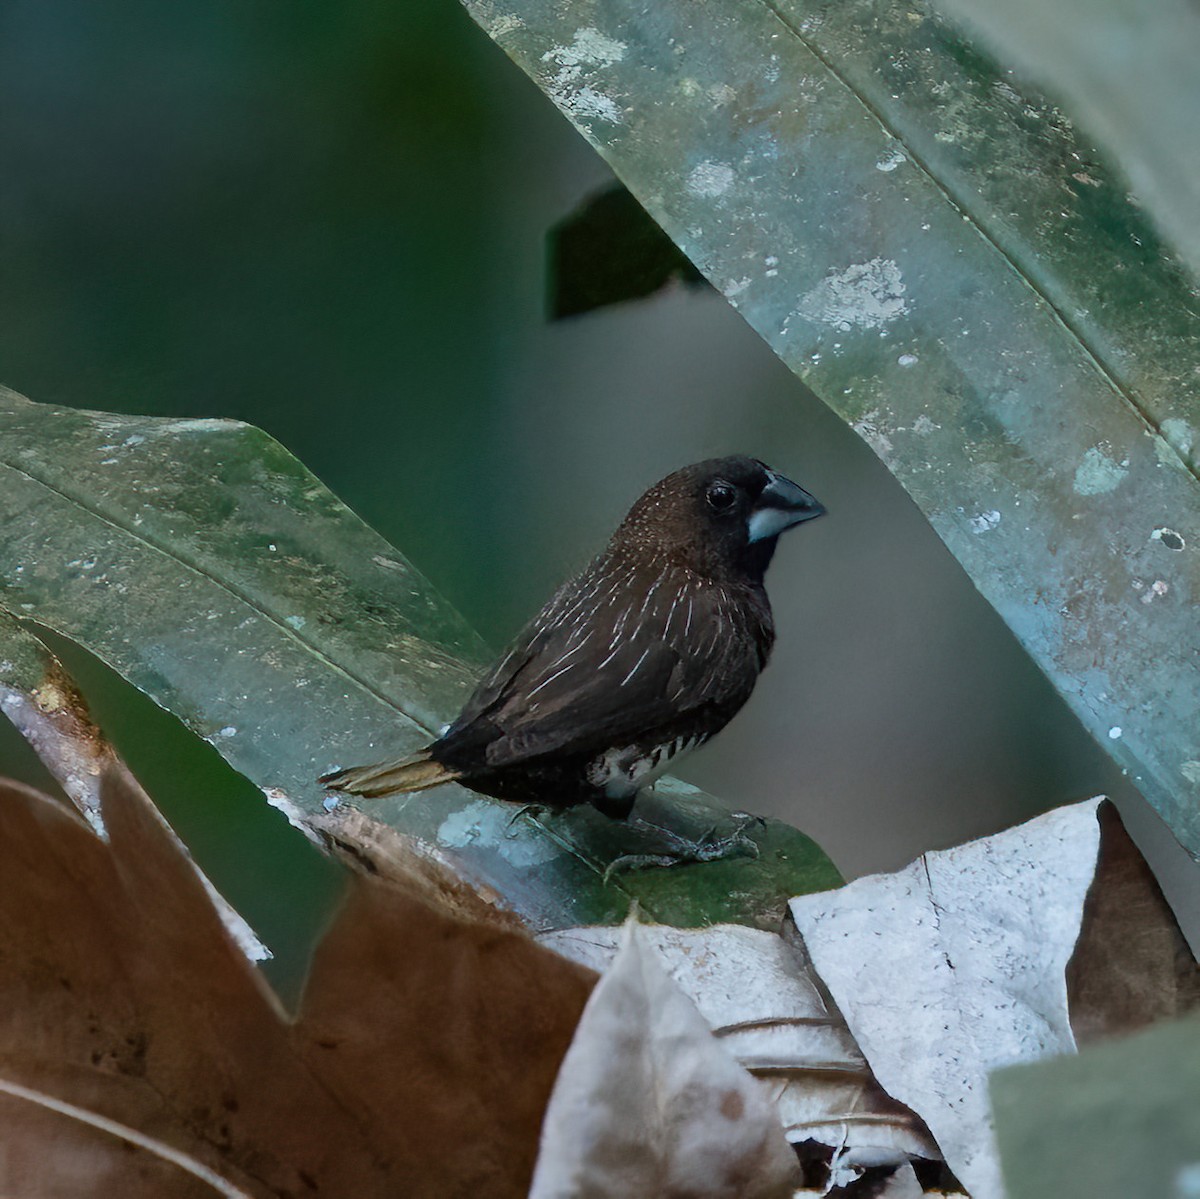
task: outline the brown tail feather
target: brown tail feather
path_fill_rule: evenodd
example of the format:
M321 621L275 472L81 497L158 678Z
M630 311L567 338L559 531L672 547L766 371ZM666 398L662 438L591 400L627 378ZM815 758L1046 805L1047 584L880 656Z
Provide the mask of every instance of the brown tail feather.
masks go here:
M378 798L394 794L419 791L451 781L459 777L456 773L431 758L427 749L418 754L371 765L344 769L321 777L319 781L329 789L369 798Z

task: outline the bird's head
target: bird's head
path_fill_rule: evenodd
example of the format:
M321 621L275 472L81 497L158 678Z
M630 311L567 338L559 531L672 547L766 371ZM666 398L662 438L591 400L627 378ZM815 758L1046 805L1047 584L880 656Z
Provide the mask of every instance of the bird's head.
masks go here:
M677 471L655 484L636 502L613 537L614 545L634 547L641 553L668 558L709 577L741 576L760 581L773 554L779 534L788 528L823 515L825 509L813 496L757 459L741 456L705 460Z

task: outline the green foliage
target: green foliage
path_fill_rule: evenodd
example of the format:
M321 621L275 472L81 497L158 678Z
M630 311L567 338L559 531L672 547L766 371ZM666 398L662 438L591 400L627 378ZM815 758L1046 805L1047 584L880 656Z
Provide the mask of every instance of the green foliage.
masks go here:
M1086 1050L1080 1054L1016 1067L995 1073L989 1081L1006 1183L1011 1199L1128 1199L1133 1196L1185 1199L1200 1192L1197 1152L1200 1139L1200 1017L1194 1017L1159 1026L1119 1042Z
M1200 853L1200 674L1196 667L1194 605L1200 590L1200 560L1189 542L1200 523L1200 496L1192 450L1200 408L1200 378L1193 369L1200 328L1192 284L1125 192L1125 184L1053 105L1031 93L928 10L885 0L808 5L673 0L648 7L621 0L467 0L468 9L578 127L671 237L795 372L870 443L1087 728L1130 775L1193 853Z
M1052 5L1030 0L939 0L939 6L978 32L999 54L1038 81L1050 94L1062 96L1087 129L1109 147L1143 203L1195 272L1200 268L1200 230L1194 217L1200 204L1200 138L1195 117L1200 108L1200 77L1194 67L1200 52L1200 16L1186 0L1164 0L1149 7L1134 0L1110 0L1101 6L1085 0L1060 0Z
M259 430L230 420L184 421L54 409L2 390L0 397L0 600L6 608L79 642L200 735L294 821L315 835L344 842L346 822L354 821L354 842L386 855L388 843L341 806L331 811L316 778L332 766L379 759L419 747L459 708L484 654L478 638L397 551L360 521L294 458ZM540 927L620 919L634 896L657 918L676 923L775 921L788 895L838 885L838 875L823 853L798 832L771 821L757 833L759 856L603 880L613 858L646 849L630 831L588 810L540 820L454 786L429 793L370 802L366 814L428 845ZM729 826L730 814L712 799L678 783L648 804L652 817L696 836ZM31 695L27 654L10 684Z

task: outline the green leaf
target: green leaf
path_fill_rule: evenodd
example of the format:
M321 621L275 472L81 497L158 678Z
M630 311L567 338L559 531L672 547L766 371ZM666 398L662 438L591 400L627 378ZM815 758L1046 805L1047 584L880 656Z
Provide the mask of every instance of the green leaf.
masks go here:
M1112 150L1142 200L1194 270L1200 270L1200 226L1195 219L1200 206L1200 134L1195 117L1200 110L1200 74L1195 69L1200 53L1200 14L1185 0L1163 0L1149 7L1136 0L1112 0L1100 6L1085 0L1059 0L1051 5L1032 0L939 0L939 5L979 34L1005 58L1023 68L1051 93L1065 97L1071 110Z
M1200 322L1193 285L1124 191L1124 185L1056 108L1015 81L922 5L854 0L820 3L668 0L649 6L618 0L466 0L467 8L602 153L636 197L791 368L869 442L1089 730L1133 778L1193 853L1200 853L1200 692L1194 604L1200 592L1200 499L1193 445L1200 419Z
M514 808L456 787L366 803L364 821L343 803L331 812L316 778L335 765L374 760L420 747L458 710L486 653L478 638L397 551L362 522L284 449L256 428L228 420L173 420L77 411L40 405L0 388L0 604L85 646L205 739L311 836L367 856L388 854L389 826L448 860L469 880L492 891L537 928L618 921L634 897L659 920L686 925L723 920L770 923L778 919L788 895L839 884L834 866L807 837L774 821L756 834L760 856L602 879L614 857L644 849L633 832L586 809L543 820L513 819ZM709 797L677 783L647 803L651 816L686 835L729 826L730 814ZM16 680L36 686L36 655ZM0 659L12 642L0 625Z
M1009 1199L1129 1199L1133 1196L1184 1199L1200 1194L1200 1078L1200 1018L1195 1016L1149 1029L1121 1041L1086 1050L1079 1055L1000 1070L991 1076L990 1088Z

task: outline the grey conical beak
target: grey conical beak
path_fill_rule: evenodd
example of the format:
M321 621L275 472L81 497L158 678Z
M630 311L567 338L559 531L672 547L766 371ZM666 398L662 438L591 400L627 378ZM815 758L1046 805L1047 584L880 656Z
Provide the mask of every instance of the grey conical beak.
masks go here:
M810 494L789 479L773 471L768 471L768 481L748 518L749 542L755 542L774 537L789 527L819 517L825 513L825 507Z

